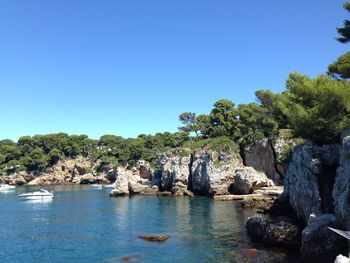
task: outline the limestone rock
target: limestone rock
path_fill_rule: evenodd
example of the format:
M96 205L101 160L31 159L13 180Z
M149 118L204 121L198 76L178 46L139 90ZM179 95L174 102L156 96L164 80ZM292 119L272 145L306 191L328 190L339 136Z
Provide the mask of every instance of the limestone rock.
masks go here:
M28 185L48 185L57 184L61 183L60 179L56 177L52 174L44 174L40 176L29 182Z
M256 172L253 168L249 167L244 167L246 168L241 168L233 170L235 175L234 178L233 186L232 184L234 194L249 194L253 192L253 191L262 187L268 186L272 186L273 184L272 180L268 179L265 174Z
M115 188L111 191L110 196L117 196L137 194L150 195L156 195L159 190L157 186L152 186L149 180L140 177L139 170L134 167L131 169L124 168L119 166L116 170Z
M120 167L118 167L117 170L117 177L115 183L115 187L110 193L112 196L127 195L129 194L129 178L131 178L133 176L131 171Z
M334 207L335 213L341 222L343 227L349 227L350 217L350 157L350 136L344 136L342 143L340 161L340 165L338 168L332 195L334 200Z
M189 177L190 173L190 169L189 165L191 161L191 157L189 156L183 157L175 156L171 153L163 153L160 158L160 171L161 175L160 186L162 191L171 191L175 184L175 181L181 181L184 185L188 185Z
M333 183L335 175L335 168L338 164L339 160L339 145L325 145L321 147L307 143L298 147L293 151L292 160L289 165L285 178L285 194L289 197L289 201L293 209L296 213L300 220L306 223L310 214L314 213L318 214L319 213L332 212L333 204L333 200L331 194L333 187Z
M230 155L226 154L218 154L214 152L203 152L193 157L193 162L191 172L191 189L195 194L212 196L213 195L225 195L230 193L230 188L234 182L235 172L236 167L242 167L243 165L240 159L234 154Z
M281 178L279 172L275 169L276 163L276 154L274 151L273 145L271 141L267 139L263 139L258 141L257 141L252 144L248 145L244 148L244 153L245 165L248 166L253 167L255 170L263 172L267 175L267 177L273 180L276 184L280 184Z
M73 183L80 184L92 184L96 182L96 177L91 173L87 173L89 174L85 174L81 176L79 176L74 178Z

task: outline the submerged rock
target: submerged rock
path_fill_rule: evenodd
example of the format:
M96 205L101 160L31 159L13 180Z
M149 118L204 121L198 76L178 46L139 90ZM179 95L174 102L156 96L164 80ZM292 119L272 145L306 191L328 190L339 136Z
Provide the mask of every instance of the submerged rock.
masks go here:
M248 218L248 220L246 224L247 231L249 235L253 238L260 240L262 240L265 238L266 230L270 222L269 221L267 218L260 215L255 215L255 216Z
M300 245L300 239L301 231L299 227L295 224L283 221L277 222L273 222L264 216L258 214L249 218L246 224L247 231L249 235L253 238L263 242L270 245L275 245L285 247L296 247Z
M154 242L163 242L170 238L170 236L166 235L143 235L138 237L147 241Z
M300 244L300 238L301 232L300 228L296 225L282 221L277 223L269 224L266 230L265 242L268 244L275 245L279 245L288 247L299 246Z

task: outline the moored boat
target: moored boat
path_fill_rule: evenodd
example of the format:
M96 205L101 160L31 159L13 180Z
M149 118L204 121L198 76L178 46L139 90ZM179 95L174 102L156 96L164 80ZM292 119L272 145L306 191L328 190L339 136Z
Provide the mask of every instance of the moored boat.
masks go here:
M40 189L40 191L37 191L29 193L20 194L19 197L22 199L31 200L35 200L52 199L54 197L53 193L48 191L44 189Z
M13 190L17 187L11 185L5 184L1 184L0 187L0 191L6 191Z

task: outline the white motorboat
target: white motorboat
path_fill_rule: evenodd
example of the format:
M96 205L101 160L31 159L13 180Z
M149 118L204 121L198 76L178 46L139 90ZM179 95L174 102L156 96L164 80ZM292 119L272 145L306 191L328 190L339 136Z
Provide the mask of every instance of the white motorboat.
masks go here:
M0 187L0 191L6 191L13 190L17 187L6 184L1 184Z
M37 191L29 193L20 194L19 197L23 199L30 200L40 200L49 199L53 199L54 196L53 193L48 191L44 189L40 189L40 191Z
M111 189L115 188L115 183L112 183L114 184L104 185L104 188Z

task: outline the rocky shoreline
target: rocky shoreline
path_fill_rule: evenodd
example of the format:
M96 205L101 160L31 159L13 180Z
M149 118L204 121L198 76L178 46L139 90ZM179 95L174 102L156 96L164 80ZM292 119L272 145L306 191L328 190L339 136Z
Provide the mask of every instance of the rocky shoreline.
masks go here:
M330 145L318 146L307 142L295 148L289 166L278 161L281 155L284 144L292 142L279 138L275 141L265 139L245 147L243 157L234 152L227 153L205 150L196 153L180 154L173 152L163 153L159 159L159 169L153 170L148 163L140 162L135 165L115 168L106 166L97 173L95 168L97 164L92 163L86 158L80 157L75 159L60 161L48 171L38 176L32 173L21 172L13 174L0 176L0 182L18 185L85 184L99 183L104 184L116 183L114 189L110 192L110 196L147 195L158 195L191 196L199 195L212 197L216 201L236 200L241 202L241 206L246 209L254 208L260 210L257 215L247 220L247 231L253 240L268 245L285 247L291 249L300 249L301 262L333 262L339 254L347 255L348 247L346 240L329 230L329 226L344 229L349 229L350 207L350 133L343 133L342 138L342 145Z

